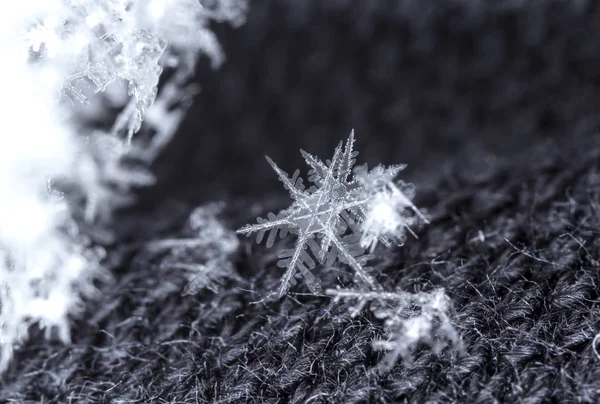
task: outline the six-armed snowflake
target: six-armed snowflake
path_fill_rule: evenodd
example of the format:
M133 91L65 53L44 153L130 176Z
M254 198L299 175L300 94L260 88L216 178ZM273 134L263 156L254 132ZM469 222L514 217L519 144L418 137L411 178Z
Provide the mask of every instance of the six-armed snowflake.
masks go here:
M377 167L369 171L366 165L352 170L358 153L353 150L354 136L353 131L344 146L342 141L336 148L332 159L324 162L306 152L300 151L310 168L308 180L312 185L306 189L298 170L290 177L269 158L267 160L277 174L294 201L290 207L276 214L268 213L267 219L257 218L257 224L244 226L237 232L246 235L257 232L257 243L261 242L268 231L266 247L272 247L278 234L282 238L291 233L297 236L295 248L280 250L278 266L286 268L278 293L281 297L295 281L294 277L298 270L303 276L311 292L316 293L319 289L319 282L311 272L319 263L329 267L339 260L352 268L358 283L371 289L379 289L379 285L365 265L370 257L366 252L367 247L372 253L379 241L388 246L392 244L402 245L404 238L404 232L419 218L427 222L425 218L412 203L412 186L402 183L394 183L394 179L405 166Z

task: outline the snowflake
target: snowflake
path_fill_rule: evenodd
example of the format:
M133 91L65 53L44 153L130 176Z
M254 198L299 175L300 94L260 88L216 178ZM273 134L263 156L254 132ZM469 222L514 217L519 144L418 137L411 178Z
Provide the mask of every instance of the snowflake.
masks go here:
M383 327L385 339L375 340L372 344L375 349L387 352L379 366L380 371L390 371L399 358L410 360L411 351L420 344L426 344L433 347L434 352L438 353L447 346L460 347L461 343L460 337L451 323L448 313L452 304L442 288L428 293L424 292L410 293L402 291L396 292L368 292L356 290L330 289L325 292L334 297L334 301L345 300L353 300L358 302L356 306L351 309L351 316L357 316L368 303L375 317L384 321Z
M352 132L344 146L342 141L336 148L332 159L324 162L306 152L300 151L310 168L308 179L313 185L306 189L298 170L290 177L269 158L267 160L277 174L294 201L292 205L278 214L269 213L267 219L257 218L257 224L244 226L237 233L248 235L257 232L257 243L261 242L268 231L266 247L272 247L278 234L283 239L289 232L298 236L294 249L285 249L280 252L278 266L286 268L278 293L281 297L295 281L294 277L298 270L303 276L311 292L316 293L319 289L319 282L310 271L319 263L331 267L337 260L352 267L357 283L372 289L380 289L378 284L365 265L372 256L365 251L365 246L370 246L372 252L378 240L389 246L394 240L398 245L403 242L404 229L413 223L415 214L422 216L410 201L410 196L406 196L391 182L403 166L387 168L379 166L369 172L366 165L357 170L354 177L352 173L358 151L354 151L354 133ZM384 201L388 208L382 208Z

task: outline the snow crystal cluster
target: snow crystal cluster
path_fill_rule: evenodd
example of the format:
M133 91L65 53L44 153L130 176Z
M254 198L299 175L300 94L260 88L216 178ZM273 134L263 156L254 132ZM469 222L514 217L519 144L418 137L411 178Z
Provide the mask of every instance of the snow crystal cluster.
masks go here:
M291 177L270 159L266 158L293 199L292 205L277 214L269 213L266 219L258 218L257 223L240 228L237 233L248 235L256 233L258 244L267 236L266 247L272 247L278 237L283 238L289 233L296 235L297 240L294 248L280 250L278 266L286 268L277 296L285 295L290 285L295 285L296 272L302 274L311 293L318 293L320 289L319 281L311 271L318 266L330 267L338 261L349 266L354 272L358 290L328 289L326 293L335 296L334 301L355 299L359 303L351 310L354 316L369 303L376 318L382 320L386 339L373 342L374 347L388 352L381 365L381 370L389 370L400 357L407 358L411 350L421 343L429 344L437 350L442 349L444 339L435 339L433 335L438 334L454 345L460 342L447 314L451 304L441 288L430 293L385 292L373 276L368 264L379 242L386 246L404 244L406 232L415 233L410 229L420 221L429 222L412 202L414 186L394 179L405 166L377 166L370 171L366 165L353 168L358 154L353 148L355 139L353 131L345 144L341 143L337 146L331 159L324 162L306 152L301 152L310 169L308 179L311 185L306 187L297 169Z
M159 79L164 67L177 68L175 75L179 81L193 73L196 60L200 53L208 55L214 67L218 67L225 58L215 35L207 26L211 20L241 23L245 14L246 2L238 0L92 0L54 0L52 12L38 16L40 21L29 30L28 37L34 59L60 67L60 75L56 78L62 86L61 97L87 104L92 94L106 91L111 84L117 85L104 95L116 106L123 103L123 109L112 129L113 134L125 134L128 142L140 128L145 113L155 100ZM127 96L122 93L126 88Z
M193 90L184 88L199 55L208 55L216 68L223 60L223 53L209 26L211 21L242 23L246 9L246 0L21 0L4 7L0 16L0 39L3 55L3 88L6 95L0 99L4 132L0 139L0 191L3 196L0 205L0 372L6 369L14 349L26 339L29 327L36 323L49 333L56 329L61 340L67 341L69 334L67 314L76 312L81 298L94 293L89 278L100 276L102 251L91 246L74 221L73 207L86 204L84 215L88 220L109 216L112 210L129 200L129 188L154 181L151 173L143 167L125 168L121 161L133 136L140 128L145 115L150 115L158 141L151 143L145 156L154 157L176 129ZM156 95L159 78L164 68L173 70L165 95ZM113 125L97 131L89 131L90 126L100 127L116 109L120 111ZM78 189L78 203L74 203L73 197L58 190L56 184L69 186L60 189Z
M87 145L76 161L75 178L87 202L86 216L89 221L97 217L109 219L111 210L129 202L130 198L121 198L134 186L152 184L152 174L141 166L132 171L120 159L129 151L128 157L139 157L149 163L174 133L189 103L189 96L198 90L187 82L194 70L198 56L203 54L209 57L214 68L224 61L224 55L215 35L209 28L210 21L226 21L238 26L243 22L247 6L246 0L49 0L44 8L31 15L31 25L25 35L25 42L29 49L30 66L53 83L57 90L54 94L65 113L69 113L70 124L85 135ZM147 114L152 128L158 135L143 149L131 144L133 135L140 130ZM89 122L106 122L111 119L107 110L120 111L111 127L85 134ZM164 69L172 71L163 93L157 95L159 80ZM113 141L125 138L125 143Z
M436 289L429 293L421 292L416 293L398 292L394 293L384 292L367 292L360 290L329 289L326 294L334 296L334 300L356 301L357 305L350 310L354 317L368 304L375 317L384 321L384 339L373 341L373 348L387 352L380 365L380 371L389 371L400 358L410 360L411 350L422 344L430 345L437 354L447 345L460 346L460 337L449 319L450 301L443 289Z

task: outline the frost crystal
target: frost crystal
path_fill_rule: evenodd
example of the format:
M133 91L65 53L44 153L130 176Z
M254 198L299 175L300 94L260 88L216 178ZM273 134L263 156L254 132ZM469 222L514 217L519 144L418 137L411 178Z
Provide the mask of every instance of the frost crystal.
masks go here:
M395 293L381 292L368 292L355 290L329 289L326 294L334 296L334 301L345 300L357 301L357 305L352 310L352 316L358 315L368 303L375 317L384 321L384 333L385 339L373 341L373 348L387 352L380 365L380 371L390 371L398 359L402 358L406 360L410 359L411 350L423 343L432 347L437 354L447 345L460 346L460 337L449 319L450 302L443 289L438 289L428 293L423 292L415 293L399 292Z
M412 194L405 195L402 191L406 186L399 188L392 181L403 166L386 167L379 166L370 171L364 166L357 169L354 177L352 172L358 152L353 151L354 134L352 131L345 145L341 142L336 148L332 159L324 162L306 152L300 151L311 168L308 179L313 185L306 189L298 170L290 177L271 160L267 159L294 201L292 205L277 214L269 213L267 219L257 218L257 224L244 226L237 232L246 235L257 233L257 242L260 243L268 231L266 246L272 247L278 234L282 238L291 233L297 236L296 246L292 249L286 249L280 252L278 266L287 268L277 295L282 296L294 282L297 270L302 274L311 292L315 293L320 289L319 282L311 272L319 263L330 267L338 260L352 267L357 282L372 289L379 287L377 283L365 265L371 256L364 250L368 247L373 251L378 240L388 246L394 243L401 245L404 239L404 230L415 222L415 215L424 218L410 201Z

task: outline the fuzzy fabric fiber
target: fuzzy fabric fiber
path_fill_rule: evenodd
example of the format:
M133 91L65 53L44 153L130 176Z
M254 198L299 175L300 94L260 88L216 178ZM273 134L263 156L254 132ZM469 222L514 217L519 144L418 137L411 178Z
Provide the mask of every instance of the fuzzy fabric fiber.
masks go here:
M595 352L594 337L600 330L600 138L596 136L600 127L600 6L595 1L338 0L254 0L246 24L238 30L216 26L229 61L216 73L203 64L197 73L202 90L176 138L152 168L160 180L155 188L140 191L139 204L116 217L117 240L105 246L114 282L98 285L102 292L73 323L70 346L35 331L17 353L1 382L0 401L22 403L303 403L429 402L434 403L596 403L600 401L600 359ZM309 294L301 281L285 298L262 300L278 286L282 271L276 265L276 248L268 249L244 238L234 259L237 273L217 290L182 296L186 280L179 272L161 268L160 259L139 253L147 241L186 234L185 220L192 208L207 201L226 200L222 219L231 230L289 204L289 199L262 156L268 154L288 172L303 167L299 147L326 159L354 127L360 162L410 165L401 177L416 184L416 204L427 211L432 220L402 247L385 251L375 274L386 290L416 291L444 287L453 304L452 321L463 339L463 348L435 354L425 346L417 348L410 363L400 361L389 373L377 371L381 353L373 350L370 341L381 336L382 324L367 311L352 319L348 304ZM352 286L351 272L341 266L336 270L314 270L324 287Z

